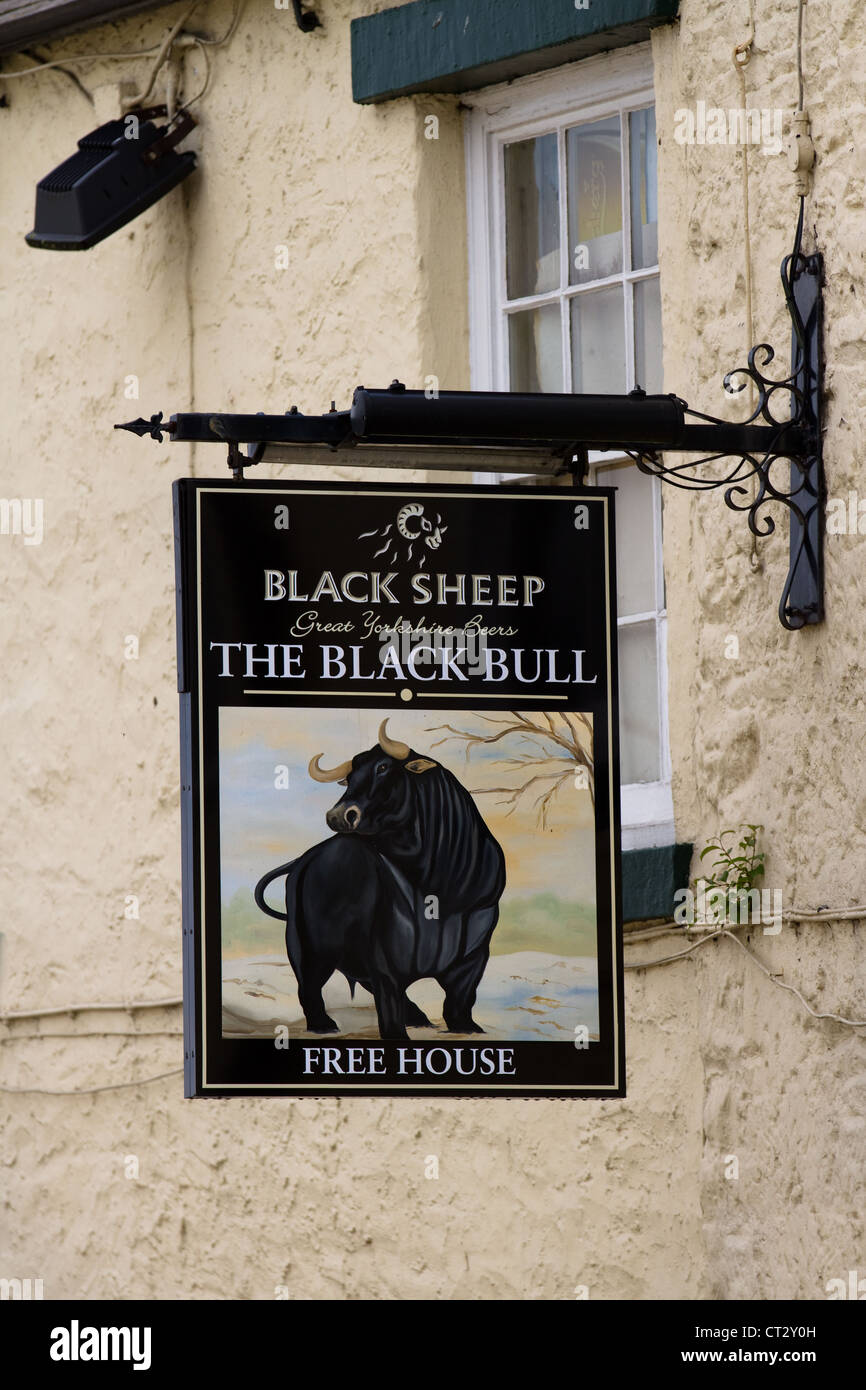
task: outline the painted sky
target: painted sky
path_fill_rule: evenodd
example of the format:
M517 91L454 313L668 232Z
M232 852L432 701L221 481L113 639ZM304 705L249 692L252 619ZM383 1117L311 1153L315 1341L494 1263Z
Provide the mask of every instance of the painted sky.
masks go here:
M494 731L494 727L473 711L390 709L223 708L220 713L220 784L222 895L227 902L238 889L250 889L264 873L330 836L324 813L343 795L340 786L314 783L306 771L311 758L320 752L326 768L375 745L381 719L388 717L390 735L439 760L469 789L516 785L523 779L566 767L553 761L525 770L506 767L502 759L522 755L542 756L548 749L528 735L510 734L491 747L474 748L467 763L464 742L456 738L441 744L448 731L435 728L446 723L474 733ZM510 816L495 793L476 796L477 805L506 856L508 898L552 892L566 901L595 904L594 825L589 791L576 788L571 775L552 802L545 831L540 828L533 802L551 784L548 780L529 787ZM288 766L288 789L277 789L277 767ZM507 719L505 710L489 717ZM541 723L541 715L527 715Z

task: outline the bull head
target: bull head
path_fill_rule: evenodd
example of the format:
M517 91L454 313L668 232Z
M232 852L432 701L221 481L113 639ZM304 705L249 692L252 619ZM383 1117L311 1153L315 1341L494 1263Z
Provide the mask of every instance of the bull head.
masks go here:
M377 746L329 771L320 767L320 753L310 761L308 771L316 782L337 782L348 787L347 793L325 815L330 828L340 833L357 833L369 835L384 833L399 823L405 812L405 799L409 791L402 773L420 774L438 766L435 761L421 757L411 758L409 745L388 736L386 718L380 725Z

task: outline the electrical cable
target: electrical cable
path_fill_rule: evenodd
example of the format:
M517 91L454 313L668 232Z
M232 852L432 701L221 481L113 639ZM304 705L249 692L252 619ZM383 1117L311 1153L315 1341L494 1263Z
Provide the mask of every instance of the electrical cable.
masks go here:
M0 1044L25 1040L42 1040L60 1038L121 1037L137 1038L170 1036L175 1037L183 1037L183 1030L155 1030L141 1031L119 1030L98 1030L53 1032L13 1033L0 1039Z
M800 113L804 108L804 87L802 57L803 37L803 23L805 0L798 0L797 38L796 49L798 88L798 104L797 109Z
M199 101L207 92L210 85L212 70L210 61L206 48L202 46L199 40L193 38L193 43L198 46L205 65L205 80L204 84L198 93L187 101L181 104L177 111L186 110L195 103Z
M34 1010L0 1011L0 1022L82 1012L115 1011L131 1011L141 1009L174 1007L182 1005L183 1001L182 995L162 1000L134 1000L126 1002L85 1003L57 1006Z
M86 62L96 62L104 60L130 60L149 55L157 50L159 44L154 46L134 52L114 53L100 53L76 55L71 55L58 60L42 62L32 67L13 71L0 71L0 82L33 75L53 69L62 69L71 65Z
M69 70L67 66L61 63L57 63L54 68L59 74L67 78L85 98L91 106L95 105L95 100L93 95L76 74ZM20 51L24 56L41 61L40 56L37 52L22 48ZM0 72L0 81L4 75Z
M57 1096L74 1096L93 1095L105 1092L147 1085L166 1078L182 1074L184 1068L176 1068L148 1077L132 1081L113 1083L97 1087L67 1090L59 1090L39 1088L28 1088L0 1087L0 1094L11 1094Z
M866 1020L851 1020L831 1012L816 1012L796 987L781 980L761 962L759 958L727 927L722 927L702 937L684 950L671 955L644 962L630 962L625 965L625 970L639 970L674 962L683 958L711 940L723 935L734 941L772 983L796 996L810 1015L817 1019L828 1019L853 1028L866 1027Z
M197 95L178 109L184 109L202 97L208 89L210 81L210 64L204 49L208 47L219 47L229 42L236 32L247 0L236 0L233 15L228 28L222 36L212 39L202 35L191 34L187 36L181 34L184 25L203 0L194 0L161 42L142 49L122 52L100 52L71 55L55 60L49 60L27 68L9 72L0 71L0 82L27 76L57 68L73 80L77 80L66 69L73 65L103 61L126 61L156 55L145 90L126 100L122 103L124 111L144 104L152 91L158 73L170 55L172 45L180 38L186 37L191 45L199 47L205 60L207 72L206 84Z
M209 39L203 36L194 36L199 42L208 46L220 46L229 42L234 35L238 26L244 8L247 0L237 0L232 20L225 34L220 39Z
M711 940L724 936L733 941L774 985L794 995L810 1015L817 1020L830 1020L851 1028L866 1027L866 1020L852 1020L830 1011L817 1011L812 1007L798 988L782 980L773 972L727 927L722 927L707 934L682 951L648 961L626 963L623 969L632 971L643 970L675 962L684 958ZM20 1088L0 1086L0 1094L18 1094L56 1096L83 1096L146 1085L170 1077L182 1074L183 1068L173 1069L139 1080L107 1084L91 1088L59 1090L43 1088ZM55 1036L93 1036L93 1034L74 1034L66 1035L36 1034L31 1036L39 1038ZM137 1037L148 1036L148 1033L122 1033L121 1036Z
M748 143L744 138L741 148L741 168L742 182L744 259L747 339L747 351L751 350L755 340L753 308L749 190ZM747 96L745 68L750 61L755 35L753 0L749 0L749 35L745 40L735 46L733 52L733 63L739 78L741 93L741 109L746 122ZM758 573L764 568L758 550L757 536L751 532L749 560L752 573ZM754 383L750 377L749 384L750 409L755 409ZM757 477L753 472L751 483L753 500L756 495Z
M230 43L237 29L247 0L237 0L233 16L229 26L224 35L218 39L208 39L203 36L191 34L186 36L191 44L198 47L205 65L205 83L197 94L179 106L178 111L186 110L201 99L209 90L212 74L212 66L207 51L207 47L217 47Z
M76 1003L40 1009L8 1011L0 1011L0 1023L85 1012L116 1011L120 1012L178 1007L183 1003L182 995L160 1000L133 1000L118 1002L102 1002ZM866 920L866 905L857 905L845 908L789 909L781 913L782 922L801 923L827 921ZM674 921L660 924L659 930L665 929L682 934L683 925ZM627 932L624 943L629 944L633 934ZM695 945L708 938L702 936ZM639 966L629 966L626 968L644 968ZM78 1033L74 1036L90 1036ZM36 1036L60 1036L48 1034Z
M134 96L124 99L120 106L123 111L128 111L145 106L150 96L160 70L170 55L172 45L183 27L202 0L193 0L193 2L171 28L160 45L151 68L150 76L145 88Z

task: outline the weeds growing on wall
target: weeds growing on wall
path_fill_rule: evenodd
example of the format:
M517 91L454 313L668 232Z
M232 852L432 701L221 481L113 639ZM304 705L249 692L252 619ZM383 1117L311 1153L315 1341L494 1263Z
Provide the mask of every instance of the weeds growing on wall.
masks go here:
M732 829L722 830L715 841L710 841L700 854L701 861L711 854L717 855L712 864L712 876L704 880L705 890L722 889L728 894L737 920L740 920L740 906L745 906L745 901L733 896L750 892L758 887L759 880L763 878L765 854L757 848L759 832L763 829L763 825L745 824L739 831Z

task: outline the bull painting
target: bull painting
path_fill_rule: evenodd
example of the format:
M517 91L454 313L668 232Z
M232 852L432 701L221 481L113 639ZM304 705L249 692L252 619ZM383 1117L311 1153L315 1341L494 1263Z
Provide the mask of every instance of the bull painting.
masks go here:
M381 1038L407 1039L407 1026L430 1027L430 1020L406 995L407 986L422 978L434 978L445 992L443 1015L447 1031L464 1034L483 1032L471 1015L484 970L505 884L505 858L469 793L446 767L388 736L386 718L380 726L377 744L330 771L320 768L321 753L309 762L309 775L318 782L339 782L347 790L325 816L334 835L266 874L255 887L255 900L262 912L286 922L286 945L309 1032L337 1032L339 1027L326 1013L321 990L335 971L373 994ZM285 912L274 910L264 899L268 884L286 875Z

